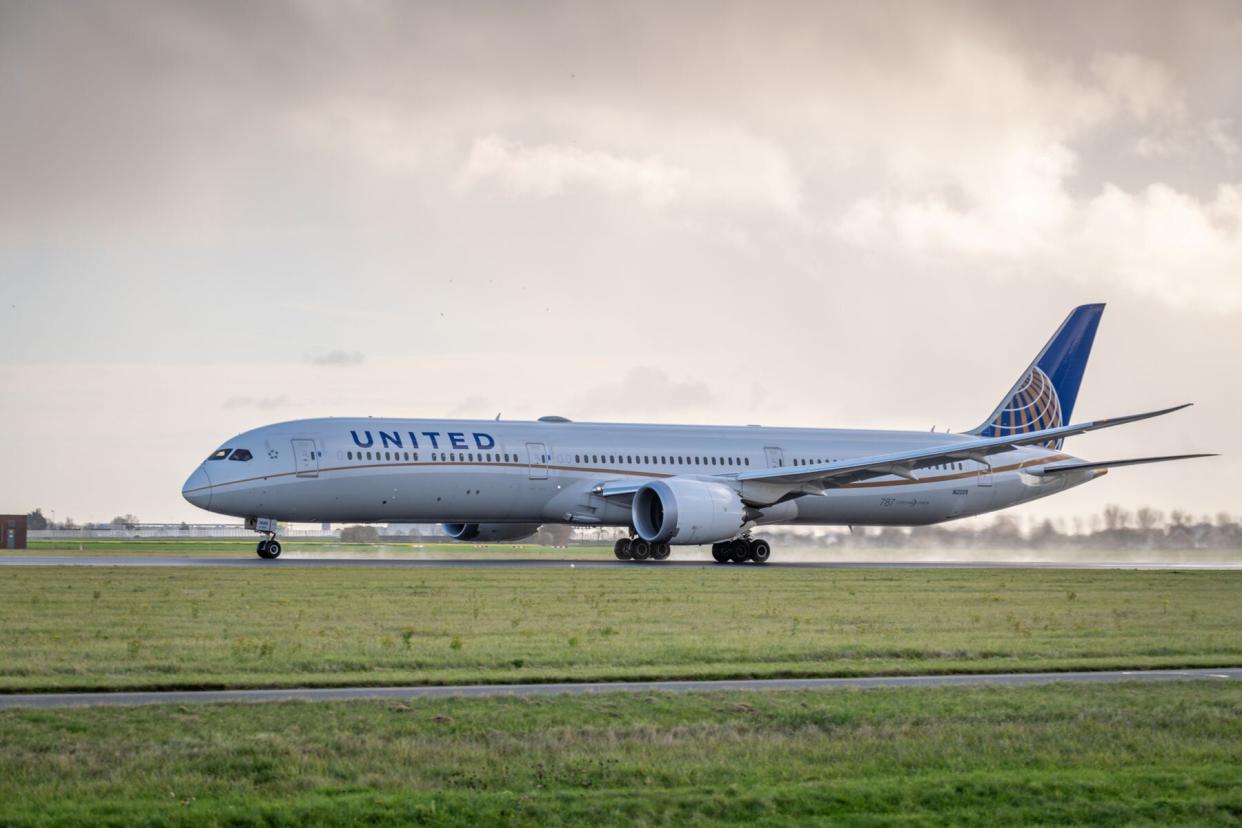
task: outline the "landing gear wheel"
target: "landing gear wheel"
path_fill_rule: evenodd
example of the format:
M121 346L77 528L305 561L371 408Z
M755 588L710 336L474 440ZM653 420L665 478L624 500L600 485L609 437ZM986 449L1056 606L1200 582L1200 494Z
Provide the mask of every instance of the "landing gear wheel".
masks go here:
M650 558L652 553L651 544L640 538L634 538L630 544L630 550L632 559L636 561L644 561Z
M258 556L264 559L269 559L268 549L269 543L266 539L258 542L256 549Z
M657 543L652 545L652 549L651 556L653 560L662 561L668 559L671 553L671 549L669 543Z
M730 560L735 563L743 563L750 558L750 545L745 539L739 538L729 543Z
M614 545L614 554L618 560L626 561L631 559L631 540L627 538L620 538Z
M749 544L749 558L758 564L765 564L769 560L771 552L770 544L766 540L760 539L752 539Z
M281 553L281 544L275 540L270 540L267 545L267 557L270 559L275 559L279 557Z
M716 563L721 564L727 563L731 560L731 556L728 543L716 543L712 545L712 556Z

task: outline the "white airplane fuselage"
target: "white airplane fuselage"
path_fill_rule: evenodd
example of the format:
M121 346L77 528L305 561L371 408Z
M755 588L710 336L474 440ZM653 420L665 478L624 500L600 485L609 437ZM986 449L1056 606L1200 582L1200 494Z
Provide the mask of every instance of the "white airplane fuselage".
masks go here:
M727 482L735 474L760 469L797 467L968 441L969 435L905 431L615 424L569 422L352 418L295 420L246 431L223 444L217 453L247 449L250 460L208 459L195 470L182 491L189 502L222 515L304 522L422 522L520 524L632 525L630 503L599 494L603 486L673 478ZM1062 451L1025 445L981 460L959 459L915 471L914 479L893 475L847 484L818 493L756 504L752 524L871 525L926 525L1001 509L1066 490L1105 473L1101 470L1042 476L1030 472L1073 459Z

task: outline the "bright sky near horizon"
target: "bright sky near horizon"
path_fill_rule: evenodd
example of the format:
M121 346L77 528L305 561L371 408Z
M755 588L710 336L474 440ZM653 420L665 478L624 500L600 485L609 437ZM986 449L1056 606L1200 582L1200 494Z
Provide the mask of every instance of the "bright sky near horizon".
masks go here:
M1110 504L1235 513L1242 452L1237 421L1242 344L1242 8L1234 2L862 3L53 3L0 0L0 512L54 509L58 519L217 520L180 499L181 481L224 438L264 422L322 415L533 418L967 429L983 419L1074 304L1108 301L1074 419L1117 416L1193 400L1198 406L1170 417L1070 440L1069 451L1092 458L1220 450L1222 458L1130 469L1026 508L1028 514L1081 514Z

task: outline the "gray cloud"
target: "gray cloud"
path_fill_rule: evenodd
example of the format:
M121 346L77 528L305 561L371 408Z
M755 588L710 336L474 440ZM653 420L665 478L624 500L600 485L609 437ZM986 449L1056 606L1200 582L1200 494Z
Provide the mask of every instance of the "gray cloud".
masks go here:
M361 365L366 359L363 353L356 351L348 351L341 349L335 349L324 352L312 354L309 358L310 363L317 366L333 367Z
M716 398L707 384L697 380L674 380L663 370L648 366L637 366L627 371L619 381L607 383L584 390L568 404L571 410L605 418L611 413L629 415L634 413L661 414L700 410L712 404Z
M226 399L222 405L227 409L235 409L252 408L260 410L272 410L286 407L290 405L289 399L285 395L271 396L234 395Z

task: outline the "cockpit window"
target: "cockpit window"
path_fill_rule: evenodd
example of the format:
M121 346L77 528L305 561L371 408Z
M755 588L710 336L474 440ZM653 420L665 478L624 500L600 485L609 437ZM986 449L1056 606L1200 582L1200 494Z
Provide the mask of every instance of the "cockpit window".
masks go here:
M208 459L211 460L218 460L223 459L229 455L231 449L227 448L222 448L213 453Z
M239 448L233 452L229 459L233 461L248 461L252 459L252 455L250 451L243 448Z

